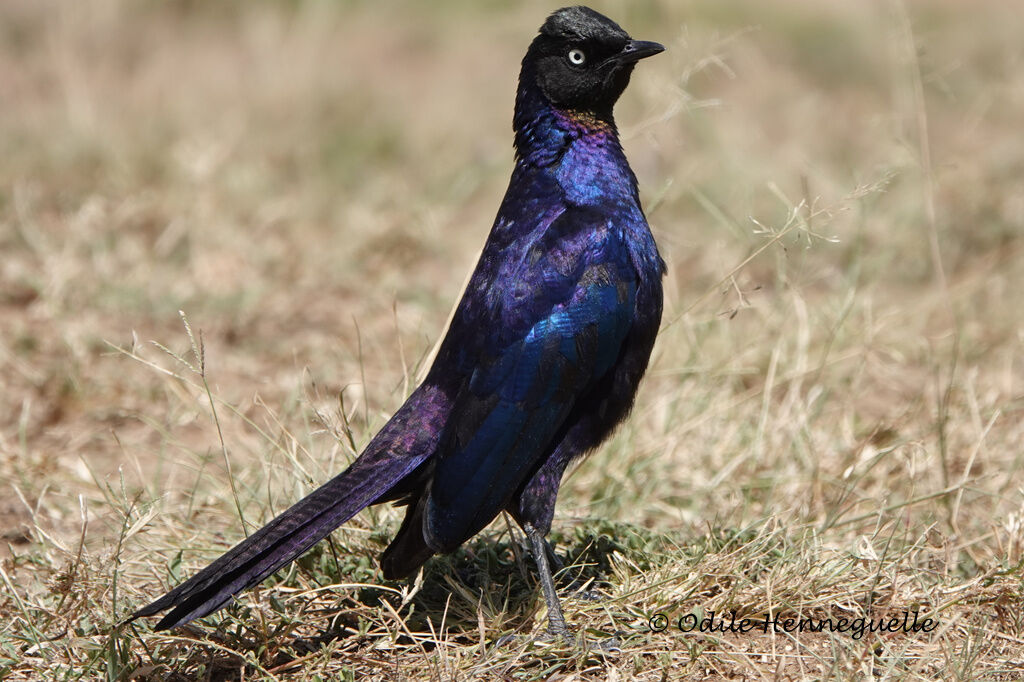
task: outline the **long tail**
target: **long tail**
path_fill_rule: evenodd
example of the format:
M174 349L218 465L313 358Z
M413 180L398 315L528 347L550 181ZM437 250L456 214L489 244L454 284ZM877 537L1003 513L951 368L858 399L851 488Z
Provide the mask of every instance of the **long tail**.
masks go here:
M358 459L346 470L304 498L216 560L204 569L160 598L135 612L126 622L172 608L156 625L155 630L172 628L209 614L224 606L235 594L260 582L279 568L292 561L357 513L380 498L434 452L440 429L435 419L443 410L430 410L439 406L420 387L377 435Z

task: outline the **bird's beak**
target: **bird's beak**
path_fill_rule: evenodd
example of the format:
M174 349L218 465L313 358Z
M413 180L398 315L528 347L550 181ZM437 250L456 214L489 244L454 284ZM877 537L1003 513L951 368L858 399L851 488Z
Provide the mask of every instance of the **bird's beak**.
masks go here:
M650 41L629 40L619 54L614 58L621 64L632 64L644 58L649 57L664 51L665 47L659 43Z

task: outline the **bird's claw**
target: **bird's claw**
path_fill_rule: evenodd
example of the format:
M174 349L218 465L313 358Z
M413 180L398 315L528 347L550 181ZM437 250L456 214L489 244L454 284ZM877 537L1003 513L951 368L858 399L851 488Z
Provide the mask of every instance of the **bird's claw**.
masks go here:
M623 641L617 634L605 639L591 642L583 635L576 636L570 630L558 631L553 631L549 628L539 635L533 638L511 633L500 636L494 643L494 649L524 643L528 645L549 646L563 645L569 648L579 648L604 654L621 653Z

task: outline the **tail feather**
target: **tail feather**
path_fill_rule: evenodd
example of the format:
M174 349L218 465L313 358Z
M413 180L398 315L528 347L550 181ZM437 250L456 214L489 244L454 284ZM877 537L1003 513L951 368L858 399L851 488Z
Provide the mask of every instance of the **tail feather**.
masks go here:
M316 490L220 557L200 572L159 599L136 611L129 620L152 615L169 608L175 608L156 624L155 630L168 629L209 614L224 606L235 594L260 582L278 569L303 553L380 496L382 489L394 484L415 467L418 461L406 458L384 473L380 470L358 471L355 465Z
M406 516L396 536L383 553L380 561L384 577L390 580L405 578L413 573L436 552L426 544L423 532L423 516L425 505L425 495L421 490L409 504Z
M440 427L434 421L444 416L446 405L422 385L371 442L363 453L349 468L308 495L195 575L160 598L135 612L126 622L174 608L156 624L156 630L172 628L209 614L224 606L235 594L260 582L279 568L296 558L367 506L379 501L435 451Z

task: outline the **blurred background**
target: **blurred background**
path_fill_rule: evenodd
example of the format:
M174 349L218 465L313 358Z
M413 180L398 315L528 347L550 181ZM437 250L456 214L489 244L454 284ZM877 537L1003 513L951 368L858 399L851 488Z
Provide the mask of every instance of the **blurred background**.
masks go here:
M180 546L209 548L191 566L215 555L241 533L235 500L255 525L342 467L400 403L432 349L485 238L512 168L511 116L520 59L553 4L538 2L166 2L5 0L0 9L0 556L25 599L45 606L54 582L86 556L129 562L137 592L166 579L165 562ZM668 52L640 64L615 114L668 270L663 330L632 421L565 484L558 521L611 518L693 538L709 523L740 526L771 516L785 524L823 524L828 543L845 546L892 517L943 547L944 571L965 577L1020 560L1024 394L1024 258L1024 19L1016 3L653 0L594 2L635 37L663 42ZM109 562L98 561L80 609L115 619ZM202 339L206 388L179 310Z

